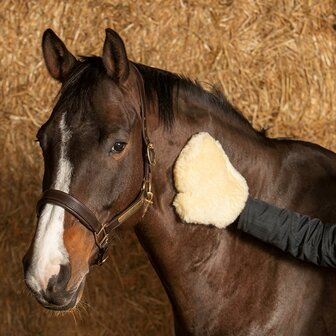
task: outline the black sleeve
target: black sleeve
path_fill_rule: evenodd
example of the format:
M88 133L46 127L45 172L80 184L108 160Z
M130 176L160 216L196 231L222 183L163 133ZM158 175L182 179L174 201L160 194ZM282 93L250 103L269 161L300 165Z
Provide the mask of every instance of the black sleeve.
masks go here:
M332 267L336 267L336 224L324 224L318 219L314 218L284 209L279 208L262 201L249 197L245 207L238 219L238 228L247 233L286 252L299 259L311 262L319 266Z

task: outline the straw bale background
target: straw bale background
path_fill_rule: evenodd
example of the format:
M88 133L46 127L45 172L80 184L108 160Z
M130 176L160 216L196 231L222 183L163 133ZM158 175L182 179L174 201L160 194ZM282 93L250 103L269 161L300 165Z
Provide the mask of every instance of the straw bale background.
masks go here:
M38 0L30 1L0 0L0 61L1 71L0 148L1 152L0 171L0 335L170 335L172 318L168 301L155 274L135 238L132 232L120 232L111 251L109 264L92 271L85 290L85 302L77 313L58 316L45 311L28 295L22 279L21 258L32 236L35 224L34 204L40 192L42 165L41 153L34 141L37 129L48 117L59 85L50 79L43 64L40 47L42 33L48 27L53 28L65 41L70 50L77 54L100 54L106 26L114 28L124 37L130 59L197 78L206 86L210 83L220 84L229 99L246 115L256 128L268 128L270 136L288 136L316 142L336 151L336 60L336 4L334 0L235 0L217 1L203 0L129 1L85 0L75 1Z

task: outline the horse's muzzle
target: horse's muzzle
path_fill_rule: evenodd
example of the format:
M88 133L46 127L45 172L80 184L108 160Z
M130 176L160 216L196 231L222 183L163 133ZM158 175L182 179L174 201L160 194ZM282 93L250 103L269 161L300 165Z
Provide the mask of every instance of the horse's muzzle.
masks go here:
M48 309L62 311L73 309L79 300L82 293L85 281L85 276L76 287L72 289L67 288L69 281L71 277L71 271L70 264L61 265L59 273L52 276L49 280L46 288L40 288L35 278L27 272L25 277L25 281L28 287L32 292L36 298L39 303L44 307Z

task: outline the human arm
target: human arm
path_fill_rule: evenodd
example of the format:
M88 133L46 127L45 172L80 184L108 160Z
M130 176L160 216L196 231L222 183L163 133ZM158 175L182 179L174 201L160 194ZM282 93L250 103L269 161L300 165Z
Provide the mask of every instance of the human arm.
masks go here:
M295 257L301 260L311 262L317 265L327 267L336 267L336 224L325 224L318 219L314 218L274 206L265 202L249 197L245 207L238 218L238 228L243 231L290 254Z

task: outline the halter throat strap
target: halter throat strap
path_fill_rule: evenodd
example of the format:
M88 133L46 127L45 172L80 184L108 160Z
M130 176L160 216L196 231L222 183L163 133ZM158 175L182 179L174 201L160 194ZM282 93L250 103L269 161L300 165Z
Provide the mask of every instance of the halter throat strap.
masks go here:
M89 230L93 232L98 251L97 264L103 264L106 259L105 255L108 247L108 234L122 224L134 214L142 209L142 218L146 213L149 206L153 203L152 182L152 173L151 168L156 164L155 157L154 146L150 141L147 133L146 122L146 105L144 82L139 70L133 63L130 63L137 77L137 84L140 97L140 111L142 127L142 136L145 147L144 154L144 176L141 189L135 200L124 210L105 223L101 223L94 214L87 206L71 195L62 191L54 189L49 189L45 191L37 204L36 210L39 217L45 204L52 204L57 205L63 208L68 212L75 217Z

